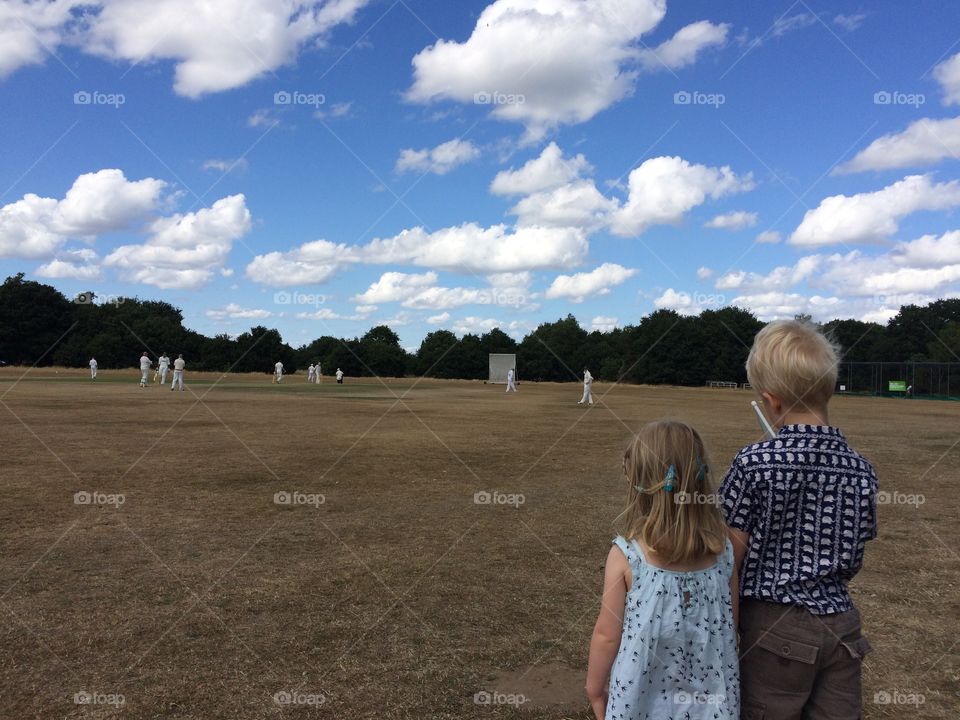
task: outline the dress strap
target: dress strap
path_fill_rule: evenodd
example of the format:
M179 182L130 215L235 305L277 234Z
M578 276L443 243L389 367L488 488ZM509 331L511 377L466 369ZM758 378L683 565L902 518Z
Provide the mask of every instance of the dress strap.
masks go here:
M724 568L728 573L732 573L735 558L733 546L731 541L728 536L725 541L725 546L722 555L722 564Z
M613 544L617 546L624 554L631 568L636 568L643 564L642 557L638 552L635 544L627 540L622 536L618 536L613 540Z

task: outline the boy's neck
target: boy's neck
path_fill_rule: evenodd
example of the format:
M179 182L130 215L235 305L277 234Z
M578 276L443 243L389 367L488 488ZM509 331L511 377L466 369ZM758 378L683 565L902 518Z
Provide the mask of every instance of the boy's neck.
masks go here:
M826 408L813 410L804 408L803 410L795 410L786 412L780 420L781 427L787 425L798 425L829 426L829 422L828 413Z

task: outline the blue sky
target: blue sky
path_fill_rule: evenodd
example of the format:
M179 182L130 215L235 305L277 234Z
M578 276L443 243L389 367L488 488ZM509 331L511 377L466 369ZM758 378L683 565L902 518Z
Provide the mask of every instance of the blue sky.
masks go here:
M660 306L688 313L730 304L746 307L765 319L797 313L884 321L907 303L960 295L960 117L960 8L945 3L665 2L659 0L251 1L243 15L227 0L210 1L201 15L188 0L45 1L13 4L0 24L0 133L0 273L24 272L65 292L164 299L184 309L186 325L206 333L238 333L258 323L278 328L294 346L325 334L350 337L384 321L411 347L435 328L481 332L498 325L518 338L542 322L573 313L587 329L629 325Z

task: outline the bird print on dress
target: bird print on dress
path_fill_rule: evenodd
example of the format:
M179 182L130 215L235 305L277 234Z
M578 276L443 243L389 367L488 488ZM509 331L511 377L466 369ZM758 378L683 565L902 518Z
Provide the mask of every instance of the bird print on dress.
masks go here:
M739 669L729 584L733 569L733 550L729 541L714 565L706 569L687 572L674 572L648 564L638 543L619 536L613 542L627 558L632 574L632 585L627 594L620 648L611 671L605 720L739 720Z

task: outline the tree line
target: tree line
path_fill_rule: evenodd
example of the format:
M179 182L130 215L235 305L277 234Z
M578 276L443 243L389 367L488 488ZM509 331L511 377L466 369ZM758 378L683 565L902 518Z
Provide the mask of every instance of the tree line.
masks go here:
M296 349L283 341L279 331L259 325L233 338L225 333L209 337L184 327L182 310L162 301L121 298L99 303L89 292L70 300L50 285L25 280L23 273L7 278L0 288L0 362L19 365L83 367L95 356L101 369L133 367L142 351L185 355L191 369L227 372L270 372L279 359L290 373L319 361L327 374L339 367L349 376L422 376L464 379L487 379L489 353L516 353L520 380L577 381L586 366L600 380L655 384L701 385L710 380L746 382L744 364L754 336L764 324L748 311L737 307L705 310L696 316L681 315L671 310L656 310L633 325L606 332L584 330L572 315L539 326L518 342L499 329L459 337L447 329L428 333L414 354L402 349L398 335L386 325L375 326L359 338L323 336ZM840 344L848 361L910 361L957 362L960 357L960 298L903 307L886 325L855 320L833 320L822 325Z

